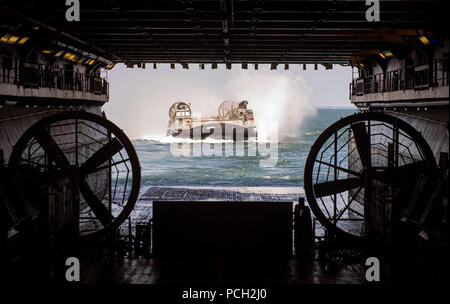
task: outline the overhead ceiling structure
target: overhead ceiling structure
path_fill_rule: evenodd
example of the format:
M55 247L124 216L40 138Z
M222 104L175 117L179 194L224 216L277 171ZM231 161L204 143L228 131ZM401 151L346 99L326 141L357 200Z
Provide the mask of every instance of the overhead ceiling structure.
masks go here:
M80 0L80 21L67 21L65 17L68 7L63 0L41 1L16 0L7 2L1 9L0 28L11 27L20 30L27 24L41 27L47 31L45 38L42 34L40 39L56 39L98 52L115 63L122 62L131 65L145 63L170 63L179 64L200 63L225 64L230 68L232 64L241 63L245 66L252 63L289 64L315 63L324 64L348 64L365 57L385 51L398 50L420 42L418 38L423 35L442 35L448 26L447 12L444 8L447 1L439 0L396 1L380 0L380 21L370 22L366 20L366 11L370 8L364 0L310 0L298 1L242 0L169 0L159 1L137 0L112 0L96 1Z

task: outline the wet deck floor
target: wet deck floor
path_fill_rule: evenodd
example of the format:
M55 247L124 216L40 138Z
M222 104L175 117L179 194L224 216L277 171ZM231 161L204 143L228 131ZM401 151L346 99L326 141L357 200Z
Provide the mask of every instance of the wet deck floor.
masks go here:
M157 283L182 284L220 284L224 283L289 284L305 283L309 284L326 283L362 283L361 266L357 264L335 264L332 272L328 271L329 266L324 267L317 260L311 261L302 261L294 258L281 260L264 260L256 258L236 259L217 258L207 259L173 259L169 260L157 259L146 259L135 257L130 259L126 258L123 262L110 262L100 261L90 264L87 271L83 274L83 282L126 283L150 284ZM298 187L281 188L267 187L151 187L140 197L130 218L133 230L137 222L148 222L152 217L152 201L168 200L199 201L209 200L230 201L298 201L299 197L304 195L303 189ZM128 228L125 224L120 231L124 234L128 234Z
M363 283L363 269L361 265L355 264L338 265L332 272L325 270L318 261L304 262L294 259L282 261L259 261L255 259L251 261L242 260L238 261L234 260L230 261L217 259L208 261L182 260L162 260L135 258L123 260L124 262L97 263L90 266L87 273L82 274L82 283L111 283L140 284L220 284L356 284Z

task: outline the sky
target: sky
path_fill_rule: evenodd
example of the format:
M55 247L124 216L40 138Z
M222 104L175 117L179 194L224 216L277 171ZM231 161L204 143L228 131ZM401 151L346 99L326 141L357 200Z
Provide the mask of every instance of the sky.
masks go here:
M197 65L191 64L187 70L178 65L173 71L168 64L158 64L157 69L153 69L153 65L147 64L146 69L136 68L126 68L123 64L119 64L106 73L110 84L109 101L103 106L107 117L123 129L130 138L143 138L164 133L167 128L169 106L178 101L191 103L192 112L206 116L216 115L220 103L226 100L240 101L245 99L249 101L249 107L255 112L255 121L279 121L280 128L287 132L292 129L307 116L315 114L315 107L351 107L348 89L352 76L350 67L334 66L332 70L326 70L321 65L316 72L313 65L307 65L306 71L299 65L290 65L289 70L284 70L284 65L279 65L277 70L270 70L270 65L260 65L257 71L250 63L247 70L241 69L240 65L233 65L231 70L226 70L223 65L213 70L208 64L203 71Z

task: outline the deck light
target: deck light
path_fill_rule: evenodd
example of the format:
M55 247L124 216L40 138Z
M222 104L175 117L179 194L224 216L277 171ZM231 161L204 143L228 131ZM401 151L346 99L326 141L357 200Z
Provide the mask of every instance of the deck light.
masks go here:
M21 45L26 43L29 39L29 37L22 37L18 42L18 44L22 44Z
M54 50L43 50L42 53L46 54L50 54L54 52Z
M428 38L426 36L422 35L423 36L419 36L418 39L425 45L429 44L430 42Z
M40 27L39 26L35 26L31 28L34 30L39 30Z
M80 63L80 64L84 62L86 58L84 57L82 58L81 58L76 62L79 63Z
M4 34L0 39L1 42L9 44L15 44L16 42L19 44L23 44L30 38L28 37L24 37L20 38L20 36L17 36L9 34Z
M89 64L87 65L91 65L96 61L94 59L91 59L85 63Z
M66 53L64 56L64 58L65 58L71 61L76 61L78 57L74 54L70 53Z
M383 57L381 58L386 59L386 56L381 52L379 53L380 57Z
M4 43L7 43L11 35L10 34L6 34L0 38L0 41Z
M20 37L16 36L10 36L10 38L9 38L7 43L9 44L13 44L17 42L18 41Z
M391 51L387 50L382 52L385 57L392 57L393 55L393 53Z
M114 64L110 64L106 66L107 71L108 70L111 70L114 66Z
M57 57L59 57L65 52L63 50L59 51L53 56Z

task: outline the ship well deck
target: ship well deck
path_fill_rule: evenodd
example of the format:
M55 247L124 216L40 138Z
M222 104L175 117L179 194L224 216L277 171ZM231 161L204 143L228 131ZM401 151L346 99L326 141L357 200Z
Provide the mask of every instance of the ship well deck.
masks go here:
M194 284L199 283L218 284L230 282L237 283L264 283L268 284L293 283L360 283L362 269L359 264L345 265L332 273L317 260L307 262L296 258L292 255L288 257L272 257L268 259L264 254L251 256L238 254L234 256L195 256L183 254L162 257L155 255L153 251L151 257L147 259L135 257L127 258L123 262L101 263L91 263L82 282L145 283ZM173 203L178 201L183 203L208 202L212 203L223 202L233 204L233 202L252 202L293 203L303 196L303 189L299 187L178 187L150 187L140 197L130 218L134 230L136 223L152 221L154 202L164 202ZM124 225L122 233L127 233L128 225Z

